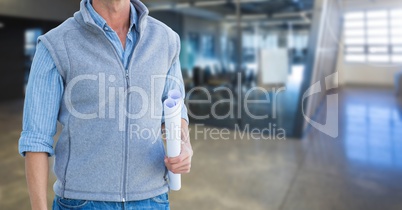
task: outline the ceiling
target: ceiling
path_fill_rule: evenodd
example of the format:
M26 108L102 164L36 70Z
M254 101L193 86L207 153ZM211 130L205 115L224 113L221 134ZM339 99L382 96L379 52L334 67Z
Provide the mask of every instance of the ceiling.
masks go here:
M186 11L190 10L192 14L207 12L209 15L216 16L228 16L236 14L236 2L240 1L240 7L242 15L266 15L270 17L274 14L304 11L308 11L312 9L314 0L173 0L168 1L158 0L141 0L147 5L151 12L158 11L173 11L186 13Z

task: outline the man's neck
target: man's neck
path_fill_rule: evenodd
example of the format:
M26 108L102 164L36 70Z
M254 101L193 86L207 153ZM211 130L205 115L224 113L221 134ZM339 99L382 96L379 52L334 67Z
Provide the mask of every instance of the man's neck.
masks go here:
M128 31L130 24L130 0L92 0L92 4L97 13L104 18L109 26L115 31L119 33L119 32L123 32Z

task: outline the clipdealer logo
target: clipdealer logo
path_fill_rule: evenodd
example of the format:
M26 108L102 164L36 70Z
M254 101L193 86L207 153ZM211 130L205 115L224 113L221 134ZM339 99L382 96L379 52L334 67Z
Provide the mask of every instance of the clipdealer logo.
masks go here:
M319 93L323 91L321 87L321 81L318 81L309 87L303 95L302 100L302 113L306 121L312 126L321 132L333 138L338 137L339 133L338 123L339 121L339 104L338 93L326 95L326 112L325 123L321 124L313 120L305 113L304 104L304 100L313 95ZM338 88L338 83L332 81L338 81L338 72L325 77L325 90L327 91ZM331 105L331 110L329 109Z

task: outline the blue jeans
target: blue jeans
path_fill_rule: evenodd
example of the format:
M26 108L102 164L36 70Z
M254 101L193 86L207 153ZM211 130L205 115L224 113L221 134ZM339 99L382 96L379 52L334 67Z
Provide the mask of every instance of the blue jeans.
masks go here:
M145 209L149 210L153 210L153 209L157 210L161 209L166 210L170 210L168 197L168 193L165 193L148 199L136 201L118 202L110 202L96 201L80 200L74 199L62 198L56 195L53 204L53 210L67 210L71 209L76 210L93 210L97 209L102 210L145 210Z

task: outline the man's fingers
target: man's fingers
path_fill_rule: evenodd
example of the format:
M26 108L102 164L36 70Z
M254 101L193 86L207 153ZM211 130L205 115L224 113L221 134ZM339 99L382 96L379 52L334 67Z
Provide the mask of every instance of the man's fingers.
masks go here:
M175 170L176 169L180 169L178 168L189 166L191 164L190 161L186 161L178 163L174 164L171 164L171 168Z
M168 163L166 163L166 166L168 170L175 174L178 174L189 173L191 168L191 163L187 162L189 163L177 164L173 165Z
M168 158L168 162L171 164L173 164L185 161L187 159L190 157L190 154L189 154L185 152L182 153L178 156L176 157Z
M168 170L172 172L172 173L179 174L190 173L192 155L192 151L191 146L189 146L185 143L186 144L182 144L181 154L179 155L180 156L168 158L170 157L165 157L165 164Z
M183 171L191 168L191 163L188 163L180 167L174 169L177 171Z
M189 173L191 169L189 168L185 169L178 171L180 170L171 171L172 173L177 174L184 174Z
M182 155L184 156L180 156L172 158L168 158L168 162L171 164L177 164L185 162L189 160L191 156L187 155Z
M191 164L189 163L187 164L186 164L180 167L176 168L172 167L172 169L170 171L176 174L178 174L189 173L191 168Z
M171 169L175 170L184 166L187 166L191 164L191 157L189 156L187 157L181 161L172 163L170 160L170 158L165 158L165 164L168 168L170 171Z

